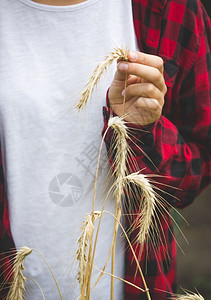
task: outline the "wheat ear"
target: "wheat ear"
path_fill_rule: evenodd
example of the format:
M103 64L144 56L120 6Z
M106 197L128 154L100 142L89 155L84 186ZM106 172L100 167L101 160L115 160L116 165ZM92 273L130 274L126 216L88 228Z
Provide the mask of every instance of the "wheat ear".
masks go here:
M123 60L128 60L128 51L120 48L117 48L105 57L104 61L100 62L95 69L91 77L87 83L84 89L81 93L81 96L74 107L78 109L79 110L83 109L89 100L92 94L95 87L96 86L105 70L107 70L109 66L113 63L113 61L118 59Z
M190 293L186 292L186 295L176 295L172 298L170 299L175 300L204 300L204 299L200 294Z
M155 212L156 202L156 196L154 191L149 181L145 175L137 172L138 173L133 173L125 177L125 181L126 180L128 184L132 183L139 187L141 190L141 194L140 205L139 205L141 213L139 218L138 219L139 232L137 237L137 241L141 244L143 244L148 233L151 225L152 223L152 219Z
M25 246L18 250L17 250L14 261L13 274L13 278L8 294L6 299L9 300L24 300L25 287L25 283L27 279L23 274L23 272L25 269L24 265L25 259L27 256L31 254L33 250Z
M112 256L111 271L111 275L114 275L115 258L115 254L116 238L119 224L118 221L120 221L122 211L121 206L122 206L121 202L121 198L124 193L124 183L123 179L126 174L126 164L128 148L127 139L128 138L127 129L124 121L121 117L113 117L109 119L108 123L108 127L113 129L116 135L116 138L114 148L115 153L114 166L114 174L116 178L115 199L115 215L116 219L114 221L113 237L112 242ZM115 299L114 298L114 278L115 277L111 276L111 300Z
M116 153L114 163L114 174L116 178L116 180L121 181L125 177L126 171L126 162L127 158L128 146L127 142L128 136L126 124L122 117L115 116L117 117L111 117L108 122L108 127L114 128L113 129L116 134L116 136L114 148L114 153L116 150Z
M101 213L100 211L96 211L93 213L89 214L83 222L81 229L82 233L78 240L77 261L78 259L79 264L78 275L77 279L78 279L80 285L81 295L81 299L83 299L88 281L90 276L91 276L90 271L90 258L91 260L90 253L87 257L87 251L89 246L89 253L92 251L90 251L92 244L92 239L94 231L94 221L99 217L100 217Z

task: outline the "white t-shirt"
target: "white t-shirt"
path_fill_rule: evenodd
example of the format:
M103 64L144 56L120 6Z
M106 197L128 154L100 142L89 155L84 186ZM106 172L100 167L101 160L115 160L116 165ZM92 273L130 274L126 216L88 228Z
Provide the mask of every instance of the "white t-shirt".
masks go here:
M38 249L48 261L60 286L63 298L76 300L80 293L77 278L77 263L73 254L76 253L81 224L85 217L91 212L95 171L101 139L101 131L103 126L102 107L105 103L105 96L116 69L116 63L113 64L102 78L87 108L80 114L73 107L80 93L96 65L100 61L116 47L136 48L135 37L133 26L131 0L88 0L80 4L64 6L55 6L36 3L31 0L0 0L0 133L4 170L6 180L12 233L17 248L24 246ZM26 259L27 276L35 279L41 286L47 300L58 300L59 296L50 273L41 257L35 252ZM107 257L113 233L113 218L105 215L102 222L96 254L95 265L102 269ZM106 173L109 167L106 163L106 151L103 147L98 184L96 202L96 209L101 210L104 198L103 190L106 180ZM110 277L105 274L92 293L91 299L110 299ZM124 244L118 237L115 276L124 277ZM42 299L41 292L31 280L28 284L28 300ZM115 300L123 299L123 284L115 279ZM108 201L107 210L114 211L114 201ZM93 277L99 276L99 271L94 270ZM106 269L110 273L110 266Z

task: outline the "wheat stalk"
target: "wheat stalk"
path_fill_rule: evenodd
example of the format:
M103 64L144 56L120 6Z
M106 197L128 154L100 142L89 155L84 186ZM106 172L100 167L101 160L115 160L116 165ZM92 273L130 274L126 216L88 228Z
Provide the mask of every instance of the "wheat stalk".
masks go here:
M101 212L99 211L94 211L94 213L90 213L83 222L81 229L82 233L78 240L77 260L78 260L79 264L78 275L77 279L78 279L80 285L81 295L81 299L83 299L86 287L90 277L91 277L90 270L90 255L87 256L87 252L88 246L91 250L92 239L94 231L94 222L99 216L100 218ZM89 249L89 253L91 252Z
M128 183L132 183L139 187L141 190L140 209L141 213L139 217L138 218L139 233L137 237L137 241L141 244L143 244L148 233L151 225L152 223L152 219L155 212L156 202L156 196L154 191L149 181L145 175L138 172L126 176L125 179Z
M104 213L106 213L112 216L113 216L114 220L115 218L121 228L126 239L133 255L135 261L137 265L137 267L140 273L141 279L142 277L143 284L145 288L146 289L141 291L146 292L147 298L149 300L151 300L150 294L142 271L137 257L132 245L126 232L123 226L120 222L112 213L108 211L104 211ZM99 280L97 280L94 286L96 285ZM103 269L102 271L106 270L105 269L105 265Z
M32 253L33 249L31 249L27 247L23 246L20 250L17 250L14 261L13 274L13 278L8 294L6 299L9 300L24 300L25 284L25 283L27 279L23 274L23 272L25 269L24 265L25 259L26 257Z
M95 266L95 270L96 269L102 273L114 278L119 280L120 281L121 281L128 284L129 285L134 287L142 292L146 292L146 291L134 284L130 282L115 275L109 273L103 270L102 270Z
M85 289L87 289L86 295L86 299L89 299L91 274L92 270L93 262L95 251L95 246L93 253L91 252L92 248L92 240L94 229L93 222L94 222L93 218L96 214L92 212L86 219L81 227L82 233L78 241L79 246L77 252L77 259L79 262L78 280L80 285L81 291L81 299L83 299L85 293ZM115 162L115 166L118 166L119 172L115 172L117 177L120 171L123 177L125 176L126 166L125 162L126 160L126 154L124 149L128 150L127 149L127 142L126 144L127 133L125 123L122 118L114 117L109 120L108 125L109 129L111 126L117 133L117 141L118 149L120 149L120 155ZM123 191L123 187L119 184L117 195L119 195L115 198L119 200L116 201L118 208L118 213L116 210L116 215L120 220L121 214L120 203L122 193L120 189ZM95 194L97 178L97 173L102 145L101 143L96 172L94 193L93 200L93 210L94 212ZM112 245L115 241L118 227L118 223L115 222L114 230L115 232L112 241ZM87 249L89 245L89 253L87 257ZM89 237L87 234L87 230L90 231ZM99 211L97 217L99 217L100 213ZM105 136L108 130L108 129L104 135ZM124 140L124 144L122 147L123 142Z
M49 270L56 285L59 295L61 300L63 300L63 299L60 288L59 287L58 283L54 274L47 260L43 254L38 250L37 249L33 249L33 251L37 252L42 258L45 262Z
M41 293L42 297L43 300L45 300L45 297L42 289L40 285L34 278L30 277L27 279L30 280L34 282L35 284L39 289Z
M75 106L78 110L79 110L83 109L89 100L92 94L95 87L99 81L104 71L108 69L108 68L113 62L113 61L118 59L123 60L128 60L128 51L120 48L117 48L105 57L104 61L100 62L95 69L91 77L87 83L84 89L81 93L81 97L80 98L77 102Z

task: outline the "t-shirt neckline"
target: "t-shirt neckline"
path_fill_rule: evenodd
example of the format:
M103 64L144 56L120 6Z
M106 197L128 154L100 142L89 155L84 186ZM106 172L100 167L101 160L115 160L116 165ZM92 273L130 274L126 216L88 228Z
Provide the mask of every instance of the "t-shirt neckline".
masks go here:
M77 4L69 5L58 6L45 4L38 3L31 0L18 0L21 2L25 3L25 4L30 6L41 10L52 11L70 11L79 10L87 7L100 0L88 0Z

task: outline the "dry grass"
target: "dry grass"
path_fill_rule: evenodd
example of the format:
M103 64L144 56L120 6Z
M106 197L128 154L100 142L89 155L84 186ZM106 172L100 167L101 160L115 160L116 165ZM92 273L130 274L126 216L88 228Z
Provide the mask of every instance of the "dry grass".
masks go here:
M27 279L23 274L23 272L25 269L24 265L25 259L27 256L31 254L33 250L29 248L24 246L19 251L18 249L14 259L13 276L13 281L12 281L10 289L6 299L9 300L24 300L25 287L25 283Z
M75 108L79 109L79 110L83 109L89 100L93 92L93 91L100 79L105 70L107 70L109 66L113 63L113 61L118 59L123 60L128 60L128 51L120 48L117 48L105 57L104 61L100 62L95 69L91 77L86 85L84 89L81 93L81 97L80 98L77 102L75 106Z

